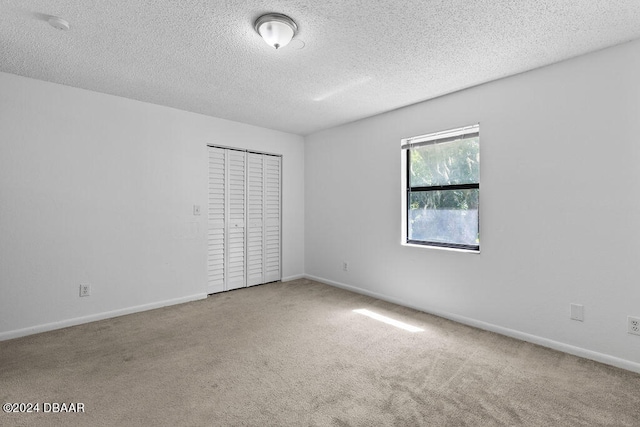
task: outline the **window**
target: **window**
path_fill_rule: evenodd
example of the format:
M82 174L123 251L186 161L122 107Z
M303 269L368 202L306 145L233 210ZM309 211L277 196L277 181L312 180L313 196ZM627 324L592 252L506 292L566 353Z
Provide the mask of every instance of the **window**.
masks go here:
M479 139L479 124L462 128L404 139L401 146L405 165L403 169L406 192L403 202L403 209L406 215L404 231L405 235L404 243L479 251L479 176L480 162Z

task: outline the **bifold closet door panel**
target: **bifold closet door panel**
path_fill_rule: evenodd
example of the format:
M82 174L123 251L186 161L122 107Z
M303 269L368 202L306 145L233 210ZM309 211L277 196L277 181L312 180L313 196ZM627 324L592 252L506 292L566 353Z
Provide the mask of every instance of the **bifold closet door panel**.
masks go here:
M213 293L280 280L281 272L281 157L225 148L209 147L208 246L208 292Z
M228 165L227 169L228 183L228 200L227 243L225 250L227 257L226 290L234 289L246 286L246 280L245 276L246 268L245 249L246 237L246 228L245 224L246 220L246 153L241 151L227 150L227 155Z
M264 274L263 283L280 280L281 278L281 157L264 155L264 220L265 224L264 229Z
M265 156L260 154L248 153L247 158L248 165L247 176L247 193L248 191L247 203L247 286L251 286L265 283L264 278L264 196L264 169L263 164Z
M225 150L217 148L209 147L209 179L208 202L208 243L207 264L208 277L207 292L210 293L225 291L225 232L226 214L225 210L226 190L226 155Z

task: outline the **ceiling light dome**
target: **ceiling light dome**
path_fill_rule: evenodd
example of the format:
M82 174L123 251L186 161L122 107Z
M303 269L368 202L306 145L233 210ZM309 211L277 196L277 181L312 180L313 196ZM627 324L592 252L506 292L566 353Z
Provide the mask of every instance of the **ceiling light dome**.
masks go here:
M259 17L256 21L254 27L255 29L268 44L276 49L286 46L293 38L297 30L297 25L292 19L285 15L275 13L271 13Z
M53 27L60 30L64 31L69 30L69 23L63 19L59 17L55 16L50 16L48 19L48 23Z

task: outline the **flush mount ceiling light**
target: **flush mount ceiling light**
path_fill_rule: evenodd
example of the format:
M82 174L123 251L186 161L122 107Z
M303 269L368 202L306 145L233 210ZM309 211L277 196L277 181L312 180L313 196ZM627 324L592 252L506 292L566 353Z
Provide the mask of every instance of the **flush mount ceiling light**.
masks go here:
M268 44L276 49L286 46L293 38L297 30L297 25L292 19L285 15L275 13L271 13L259 17L254 24L254 28L267 43Z
M52 16L48 18L48 22L51 26L59 30L65 31L69 29L69 23L60 17Z

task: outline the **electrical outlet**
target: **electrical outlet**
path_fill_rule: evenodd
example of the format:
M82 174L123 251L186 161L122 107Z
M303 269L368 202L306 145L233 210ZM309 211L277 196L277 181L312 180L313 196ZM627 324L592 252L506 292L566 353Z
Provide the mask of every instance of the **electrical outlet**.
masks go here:
M628 333L631 334L640 335L640 318L636 317L628 316Z
M80 292L79 296L82 297L87 297L91 295L91 286L87 284L81 284L80 287Z
M199 216L201 213L201 209L200 205L193 205L193 215L195 216Z
M349 268L349 263L345 261L343 261L343 271L348 272Z

